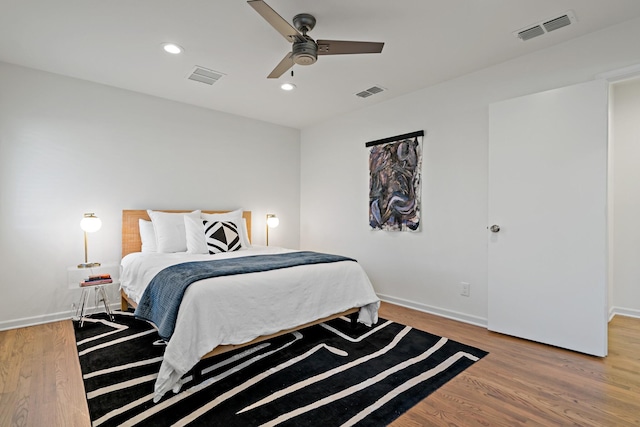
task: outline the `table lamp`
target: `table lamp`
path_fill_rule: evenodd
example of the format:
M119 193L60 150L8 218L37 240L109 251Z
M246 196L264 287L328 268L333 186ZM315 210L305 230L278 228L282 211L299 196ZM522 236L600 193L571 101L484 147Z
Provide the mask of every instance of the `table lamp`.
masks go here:
M83 218L80 223L80 227L84 232L84 244L85 262L78 265L77 268L88 268L97 267L102 264L96 262L90 263L88 262L87 239L87 233L98 231L101 227L102 223L100 219L96 217L94 213L85 213Z
M274 214L267 214L266 217L266 246L270 245L269 244L269 228L276 228L279 224L279 218Z

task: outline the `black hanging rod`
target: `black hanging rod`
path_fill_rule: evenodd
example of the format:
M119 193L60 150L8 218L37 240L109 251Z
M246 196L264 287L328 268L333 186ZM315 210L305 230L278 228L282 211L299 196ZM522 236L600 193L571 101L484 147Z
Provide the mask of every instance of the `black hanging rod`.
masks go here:
M420 136L424 136L424 130L414 132L405 134L387 138L374 141L368 142L364 145L367 147L384 144L391 142L412 138Z

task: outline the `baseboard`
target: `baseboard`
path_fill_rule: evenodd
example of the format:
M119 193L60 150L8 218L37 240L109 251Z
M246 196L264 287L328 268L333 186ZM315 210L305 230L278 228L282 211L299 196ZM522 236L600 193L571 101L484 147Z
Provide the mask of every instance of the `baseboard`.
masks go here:
M14 329L43 324L75 318L75 310L66 311L44 315L35 316L0 322L0 331ZM104 312L104 308L103 304L98 306L90 307L85 310L86 314L91 314L99 312ZM112 311L120 309L120 303L109 304Z
M462 322L482 327L487 328L488 323L487 319L475 316L431 306L383 294L378 294L378 297L383 301L408 308Z
M610 316L609 320L613 319L614 316L619 315L629 317L640 318L640 310L620 307L611 307L610 311L609 312Z
M378 294L379 298L383 301L393 304L436 315L458 321L482 327L487 328L487 319L462 313L418 303L400 298L382 294ZM37 325L74 318L75 314L74 310L67 311L0 322L0 331L13 329ZM609 320L618 315L637 318L640 318L640 310L617 307L612 307L609 311ZM90 307L86 310L88 314L104 311L102 306ZM114 303L109 306L114 311L120 309L120 303Z

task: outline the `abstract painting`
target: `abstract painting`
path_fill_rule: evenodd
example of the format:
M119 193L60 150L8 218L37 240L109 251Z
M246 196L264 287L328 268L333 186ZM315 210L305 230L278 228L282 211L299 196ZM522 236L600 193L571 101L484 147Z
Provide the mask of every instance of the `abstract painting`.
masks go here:
M421 179L421 167L422 159L421 140L424 135L423 131L413 133L371 142L365 145L370 148L369 163L370 176L369 195L369 225L374 230L397 231L419 231L421 214L420 209Z

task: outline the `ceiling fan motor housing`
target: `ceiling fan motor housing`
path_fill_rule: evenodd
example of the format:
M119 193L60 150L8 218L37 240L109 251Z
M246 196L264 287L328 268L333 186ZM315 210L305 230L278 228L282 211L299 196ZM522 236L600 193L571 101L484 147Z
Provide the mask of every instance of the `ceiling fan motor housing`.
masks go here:
M317 60L317 52L318 48L316 43L310 39L293 43L292 54L294 62L299 65L309 65L314 64Z

